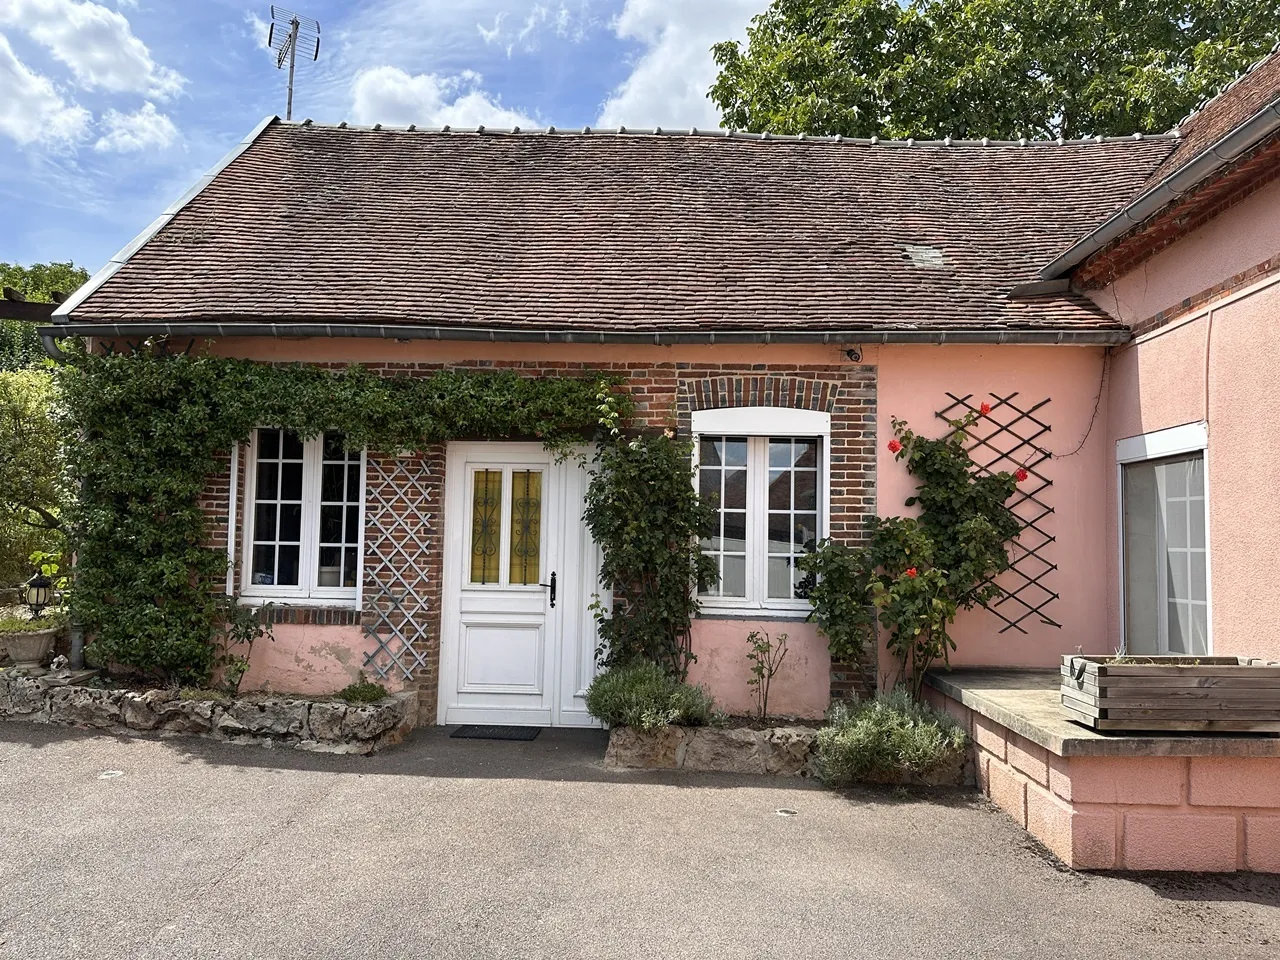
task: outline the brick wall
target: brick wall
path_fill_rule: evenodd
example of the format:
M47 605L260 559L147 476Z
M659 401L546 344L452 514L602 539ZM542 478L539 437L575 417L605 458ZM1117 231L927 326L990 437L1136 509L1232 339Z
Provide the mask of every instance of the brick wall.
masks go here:
M448 365L449 369L513 369L528 376L579 376L590 370L622 376L636 406L632 426L676 429L681 436L689 435L692 411L731 406L779 406L828 411L832 415L830 534L851 543L863 538L866 519L875 513L876 368L858 365L635 363L480 361ZM440 652L440 609L444 448L439 446L411 454L369 453L366 475L366 515L361 622L367 634L378 636L383 644L376 663L393 677L410 680L421 689L424 716L435 714ZM230 477L229 464L211 479L204 499L211 522L211 544L225 550ZM865 663L832 665L832 697L864 694L875 686L874 652ZM430 375L445 364L368 364L369 369L387 375ZM243 524L238 522L236 536L243 537ZM243 495L244 466L242 462L240 489ZM245 517L242 503L237 518Z

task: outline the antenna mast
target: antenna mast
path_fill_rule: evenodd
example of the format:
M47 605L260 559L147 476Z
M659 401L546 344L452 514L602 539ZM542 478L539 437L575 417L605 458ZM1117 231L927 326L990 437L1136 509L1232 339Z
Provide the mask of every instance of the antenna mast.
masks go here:
M301 16L273 4L270 9L272 21L269 29L268 46L276 52L277 69L283 68L287 59L289 68L287 95L286 120L291 120L293 99L295 66L299 44L303 45L304 56L309 55L313 61L318 59L320 40L320 24L315 20Z

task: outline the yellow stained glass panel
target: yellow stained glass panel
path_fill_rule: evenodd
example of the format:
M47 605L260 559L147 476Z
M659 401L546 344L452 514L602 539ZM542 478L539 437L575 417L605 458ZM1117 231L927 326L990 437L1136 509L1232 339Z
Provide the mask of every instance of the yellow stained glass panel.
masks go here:
M485 584L497 583L499 579L499 559L501 524L502 484L502 470L478 470L474 472L473 485L471 555L470 583Z
M542 472L537 470L525 470L512 472L512 496L509 577L509 584L529 585L539 583L541 538L540 537Z

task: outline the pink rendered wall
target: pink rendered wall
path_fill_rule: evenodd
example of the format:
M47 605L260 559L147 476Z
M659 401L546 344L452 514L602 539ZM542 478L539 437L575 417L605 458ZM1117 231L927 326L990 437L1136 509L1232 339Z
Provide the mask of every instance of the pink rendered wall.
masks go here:
M355 681L362 668L366 654L376 648L376 642L364 634L360 626L278 624L273 627L274 641L262 640L255 642L250 661L250 667L241 684L243 691L261 690L312 695L332 694ZM384 683L390 689L400 689L399 683ZM372 681L378 678L367 675Z
M1090 429L1100 382L1104 353L1102 348L959 346L883 346L877 352L878 374L878 511L881 516L910 514L903 501L915 491L915 482L887 449L893 416L904 419L919 433L939 437L946 427L934 415L949 403L946 394L973 394L975 405L992 393L1007 396L1016 391L1020 407L1051 397L1051 402L1036 414L1053 428L1036 441L1058 455L1070 453L1088 436L1076 454L1044 463L1039 470L1054 483L1043 496L1057 510L1039 525L1057 539L1045 553L1059 567L1043 581L1061 597L1045 609L1061 628L1030 619L1022 623L1027 632L999 631L1005 625L994 614L980 608L960 612L952 632L958 646L950 661L958 665L1053 666L1063 653L1100 653L1106 649L1106 489L1105 426L1101 419ZM881 671L893 661L882 652Z
M1161 329L1116 352L1112 368L1108 428L1108 517L1118 517L1114 444L1119 439L1182 424L1208 420L1209 444L1207 453L1212 653L1280 659L1280 582L1271 574L1280 560L1280 400L1280 277L1257 284L1250 295L1225 300L1209 310ZM1118 556L1119 523L1114 519L1108 525L1109 643L1114 650L1121 643Z
M1274 256L1280 251L1280 181L1275 181L1166 249L1108 287L1090 295L1101 307L1129 324L1136 324Z
M776 642L780 634L788 635L787 652L771 684L768 707L770 716L822 717L829 703L830 681L830 659L825 642L811 623L792 621L756 621L700 619L694 623L692 642L698 660L689 669L689 682L706 686L713 693L718 708L737 715L752 714L756 709L753 688L748 686L751 665L746 656L748 652L747 635L754 630L767 633Z

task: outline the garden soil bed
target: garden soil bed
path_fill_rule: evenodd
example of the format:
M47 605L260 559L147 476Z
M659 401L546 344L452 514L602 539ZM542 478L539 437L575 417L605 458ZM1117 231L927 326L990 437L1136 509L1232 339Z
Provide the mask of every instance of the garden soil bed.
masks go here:
M406 691L369 704L349 704L343 701L261 694L222 698L181 696L177 690L142 690L60 682L54 678L13 676L11 670L0 670L0 719L95 728L119 734L193 735L231 742L333 753L368 754L398 742L417 724L418 692Z

